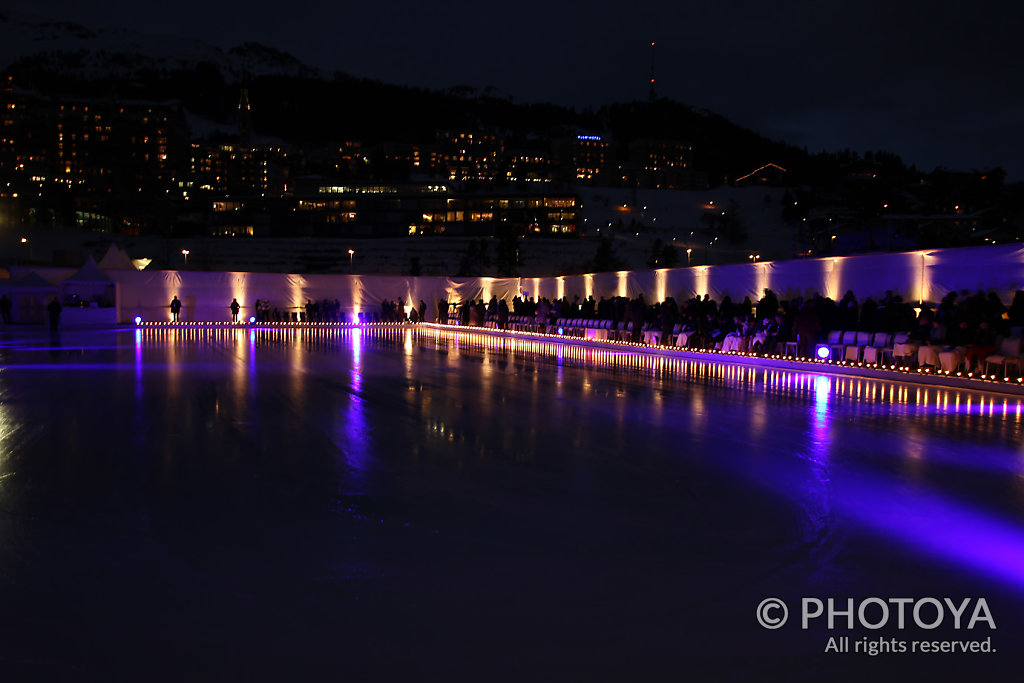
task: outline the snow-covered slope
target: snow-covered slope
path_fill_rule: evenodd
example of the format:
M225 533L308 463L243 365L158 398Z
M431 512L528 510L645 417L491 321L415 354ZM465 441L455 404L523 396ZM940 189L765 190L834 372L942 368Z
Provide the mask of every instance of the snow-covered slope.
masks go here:
M0 9L0 70L21 59L30 58L38 64L50 64L63 73L84 78L100 74L130 75L150 70L172 70L190 67L203 62L216 64L227 79L241 79L243 75L256 76L272 74L313 77L323 75L317 70L306 66L287 53L255 43L247 43L226 51L198 40L160 35L149 35L121 29L93 29L69 22L57 22Z

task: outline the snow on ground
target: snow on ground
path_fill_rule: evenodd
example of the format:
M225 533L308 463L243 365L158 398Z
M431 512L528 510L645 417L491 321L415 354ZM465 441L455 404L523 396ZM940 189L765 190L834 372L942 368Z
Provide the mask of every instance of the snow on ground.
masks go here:
M167 35L149 34L123 29L93 28L70 22L51 21L29 13L0 10L0 68L5 67L22 57L50 53L51 59L61 60L54 55L76 55L75 59L61 64L64 73L76 73L85 78L113 72L128 74L144 69L173 69L205 62L215 63L222 68L226 76L233 74L238 77L245 72L251 77L266 74L320 73L316 69L299 64L294 58L271 48L251 45L228 52L200 40Z

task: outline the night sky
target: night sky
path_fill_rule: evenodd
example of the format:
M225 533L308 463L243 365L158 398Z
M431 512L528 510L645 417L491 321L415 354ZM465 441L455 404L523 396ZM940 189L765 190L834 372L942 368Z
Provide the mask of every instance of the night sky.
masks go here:
M1024 175L1024 90L1020 87L1024 55L1018 37L1024 14L1020 4L982 0L977 2L915 1L841 3L817 0L793 0L770 3L741 0L697 3L594 0L577 4L524 0L514 3L391 2L333 3L312 0L227 2L186 0L160 6L131 0L106 0L101 3L67 0L0 0L7 7L96 27L116 27L201 39L223 48L254 40L289 52L310 65L389 82L436 88L462 84L486 87L521 102L549 101L579 107L647 98L651 40L656 41L657 92L697 108L708 108L767 136L814 150L888 149L926 171L940 165L961 171L1002 166L1015 181Z

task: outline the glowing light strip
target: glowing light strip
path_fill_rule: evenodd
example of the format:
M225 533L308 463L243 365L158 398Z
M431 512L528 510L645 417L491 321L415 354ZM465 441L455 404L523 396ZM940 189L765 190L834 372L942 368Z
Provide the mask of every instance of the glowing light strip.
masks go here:
M651 355L665 354L678 357L709 358L719 358L732 363L743 363L744 359L769 361L776 367L804 370L887 381L925 383L941 386L979 391L997 391L1024 396L1024 376L1013 380L991 376L974 377L970 372L967 377L955 376L948 373L933 373L886 364L787 357L781 354L762 354L754 352L696 349L685 347L669 347L639 342L593 338L589 339L545 332L531 332L511 329L501 330L485 327L468 327L456 325L440 325L436 323L420 323L417 327L432 328L467 334L473 334L494 337L520 337L524 339L555 340L559 343L586 348L605 346L636 349Z
M396 330L425 328L447 330L467 334L481 334L493 337L557 340L561 344L575 345L584 348L604 347L638 349L648 354L698 358L724 358L733 363L743 363L743 359L769 361L775 366L819 372L894 381L924 383L948 387L987 391L1000 391L1016 395L1024 394L1024 377L1011 378L1004 376L955 373L918 368L912 369L892 364L868 363L843 360L795 358L781 354L764 354L746 351L728 351L669 346L611 339L587 338L540 332L531 332L512 329L498 330L492 327L472 327L431 323L409 323L383 322L361 323L319 322L272 322L258 323L217 321L207 322L142 322L132 327L144 330L203 329L392 329Z
M738 182L750 177L769 167L773 167L778 169L784 172L788 172L785 168L773 163L768 163L759 168L752 172L742 177L737 178L735 182Z

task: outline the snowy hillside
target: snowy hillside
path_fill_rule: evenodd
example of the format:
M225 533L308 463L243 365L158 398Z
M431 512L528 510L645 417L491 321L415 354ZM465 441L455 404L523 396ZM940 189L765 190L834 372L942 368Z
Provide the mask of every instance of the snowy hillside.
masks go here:
M191 67L201 63L217 64L226 78L240 80L245 73L253 77L274 74L309 77L321 76L320 71L306 66L287 53L254 43L248 43L225 51L197 40L161 35L148 35L120 29L92 29L69 22L56 22L0 9L0 68L5 68L19 60L30 59L39 65L51 65L67 75L89 78L101 74L126 76L147 71L167 71Z

